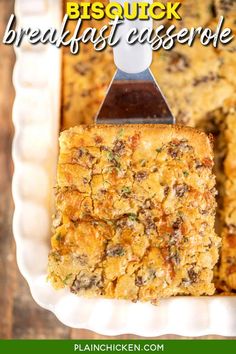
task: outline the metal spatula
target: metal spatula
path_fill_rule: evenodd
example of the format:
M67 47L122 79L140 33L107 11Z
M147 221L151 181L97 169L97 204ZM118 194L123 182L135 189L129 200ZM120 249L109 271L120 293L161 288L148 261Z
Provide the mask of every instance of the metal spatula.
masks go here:
M96 120L96 124L174 124L175 120L165 99L149 68L152 61L152 51L149 45L146 44L142 45L138 43L134 45L128 45L125 39L129 30L135 27L140 33L143 28L152 28L152 20L139 20L131 21L125 20L123 24L119 27L117 34L121 39L119 43L113 50L115 63L118 69L113 78L103 102L97 115ZM123 5L124 0L119 0L119 4ZM130 0L131 3L136 0Z
M113 79L97 116L96 121L99 124L174 124L174 118L163 95L149 68L140 73L134 74L128 74L118 69Z

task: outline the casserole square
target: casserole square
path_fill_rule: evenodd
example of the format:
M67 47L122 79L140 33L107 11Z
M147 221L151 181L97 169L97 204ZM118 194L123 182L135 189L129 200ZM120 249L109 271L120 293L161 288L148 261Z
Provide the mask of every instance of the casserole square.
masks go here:
M212 282L213 268L218 258L219 239L214 232L215 208L215 178L212 172L213 160L211 141L204 133L188 127L160 125L112 125L84 126L80 125L61 133L56 194L56 213L54 219L54 233L52 237L52 250L49 257L49 279L56 288L68 287L76 294L90 297L99 296L137 301L150 301L154 303L160 298L181 294L194 295L213 294L215 289Z

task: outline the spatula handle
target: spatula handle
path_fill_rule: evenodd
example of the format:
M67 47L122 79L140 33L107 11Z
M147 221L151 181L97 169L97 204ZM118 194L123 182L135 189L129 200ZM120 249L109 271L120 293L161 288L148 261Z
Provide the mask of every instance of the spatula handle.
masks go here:
M150 47L147 43L143 44L137 43L130 45L128 44L126 39L128 33L131 28L137 28L139 33L144 28L152 28L152 20L141 20L137 19L132 21L130 20L124 19L124 23L120 24L118 28L117 35L121 38L119 44L113 47L114 55L114 61L117 67L121 70L127 73L138 73L143 71L147 69L150 65L152 61L152 51ZM116 0L123 6L125 0ZM152 3L152 0L140 0L147 3ZM138 1L136 0L129 0L130 3Z

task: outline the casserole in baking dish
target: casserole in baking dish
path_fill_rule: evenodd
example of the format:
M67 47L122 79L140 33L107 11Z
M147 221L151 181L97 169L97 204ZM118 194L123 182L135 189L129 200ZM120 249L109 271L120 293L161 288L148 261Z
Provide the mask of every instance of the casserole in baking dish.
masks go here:
M95 112L101 101L113 71L109 50L101 54L107 59L101 60L85 46L82 55L74 58L65 51L63 55L63 65L61 70L61 52L51 47L28 47L24 45L17 51L17 61L14 73L14 82L16 90L13 118L16 130L13 147L15 170L13 182L13 194L15 203L14 230L17 246L17 257L20 270L29 283L33 297L42 306L53 311L60 320L67 325L78 328L87 328L103 334L114 335L124 333L131 333L146 336L154 336L166 333L173 333L185 335L200 335L209 334L236 335L236 318L232 315L236 309L236 300L234 296L179 297L161 301L159 307L146 303L135 303L105 299L85 299L71 294L66 290L55 291L46 281L47 263L53 202L52 191L55 184L55 176L61 101L62 105L63 129L82 123L91 123ZM236 198L234 158L235 141L233 128L235 124L235 40L230 46L215 51L210 48L194 47L185 52L183 46L169 53L155 54L159 60L154 59L152 69L170 103L179 123L201 128L215 135L216 171L219 195L218 200L217 231L223 238L221 260L215 274L215 283L219 292L231 295L234 290L236 256L234 239L235 231L235 202ZM16 1L16 12L19 23L34 21L43 26L48 21L49 25L59 26L62 18L62 2L50 0L37 0L37 11L30 1ZM186 25L197 23L201 20L202 24L214 21L214 13L208 12L213 1L197 2L186 1L186 11L190 15L185 17ZM231 14L232 8L228 6L222 7L223 3L216 1L215 6L216 11L224 11L227 18L235 18ZM96 77L90 66L93 60L97 69ZM194 6L200 10L192 13ZM62 98L60 96L62 81ZM83 108L90 106L89 111Z

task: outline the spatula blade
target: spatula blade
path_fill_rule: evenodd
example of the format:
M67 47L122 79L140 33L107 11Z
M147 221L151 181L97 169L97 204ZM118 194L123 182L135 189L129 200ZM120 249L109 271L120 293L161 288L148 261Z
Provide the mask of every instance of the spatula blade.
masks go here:
M149 69L137 74L128 74L118 69L114 76L107 93L96 118L96 123L99 124L174 124L175 120L163 95L150 70Z

